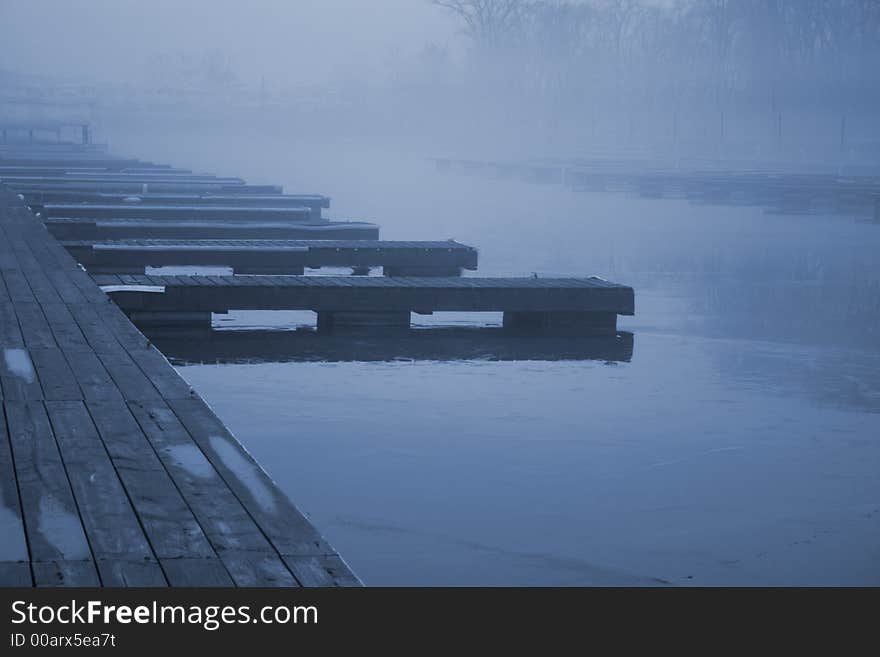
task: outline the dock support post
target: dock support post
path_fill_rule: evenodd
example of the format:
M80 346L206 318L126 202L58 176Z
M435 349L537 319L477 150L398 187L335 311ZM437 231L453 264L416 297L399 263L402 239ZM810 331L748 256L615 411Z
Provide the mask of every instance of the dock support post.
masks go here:
M456 277L461 276L461 268L455 267L450 267L412 266L407 265L405 266L387 266L383 267L383 275L393 277Z
M211 330L212 313L208 311L152 311L134 310L136 311L125 311L129 318L136 326L143 327L201 329Z
M304 267L300 266L277 266L273 267L269 266L236 266L233 270L234 274L239 275L304 275Z
M411 313L407 311L394 311L384 312L366 311L362 312L354 311L319 311L317 325L319 332L353 334L370 334L374 335L408 331L410 327Z
M503 317L503 325L505 329L515 333L528 334L569 336L612 335L616 333L617 327L617 314L612 312L535 312L505 311Z
M145 271L145 266L107 265L103 266L84 264L89 274L95 275L104 274L144 275ZM76 258L76 254L72 253L73 257Z
M89 127L87 123L82 126L82 145L86 145L90 143Z

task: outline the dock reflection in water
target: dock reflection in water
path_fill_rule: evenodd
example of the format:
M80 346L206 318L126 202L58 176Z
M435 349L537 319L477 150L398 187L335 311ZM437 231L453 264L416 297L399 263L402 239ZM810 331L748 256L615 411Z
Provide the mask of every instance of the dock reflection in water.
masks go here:
M521 337L509 335L500 327L433 327L414 329L402 335L387 336L342 336L324 335L312 329L284 330L263 329L241 330L217 330L200 332L154 331L147 333L148 338L176 365L207 363L301 362L376 362L402 360L449 361L459 360L530 361L593 360L615 362L629 362L633 356L634 337L632 333L620 331L614 336L582 337Z

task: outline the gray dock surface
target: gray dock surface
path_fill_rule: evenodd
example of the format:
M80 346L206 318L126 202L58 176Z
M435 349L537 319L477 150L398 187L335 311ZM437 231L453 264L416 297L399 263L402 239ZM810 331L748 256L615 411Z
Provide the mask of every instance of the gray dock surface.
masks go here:
M276 586L359 585L359 581L329 544L260 467L211 410L81 268L16 195L0 188L0 438L0 586Z

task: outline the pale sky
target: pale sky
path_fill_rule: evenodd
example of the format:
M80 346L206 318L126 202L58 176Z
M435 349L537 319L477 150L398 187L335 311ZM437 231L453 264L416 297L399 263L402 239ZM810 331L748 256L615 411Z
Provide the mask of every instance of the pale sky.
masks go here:
M423 0L148 0L0 0L0 69L101 81L132 81L146 74L148 61L157 54L198 53L218 49L230 54L238 75L248 83L265 76L271 82L312 83L324 80L377 75L391 59L419 51L428 41L453 46L457 32L449 17Z

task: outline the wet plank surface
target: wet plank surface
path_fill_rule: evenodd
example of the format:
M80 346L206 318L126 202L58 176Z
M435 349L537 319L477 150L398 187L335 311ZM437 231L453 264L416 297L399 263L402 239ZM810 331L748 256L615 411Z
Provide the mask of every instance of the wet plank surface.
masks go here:
M57 586L310 586L359 585L358 581L331 546L289 500L209 408L107 297L16 195L0 187L0 515L0 585Z

